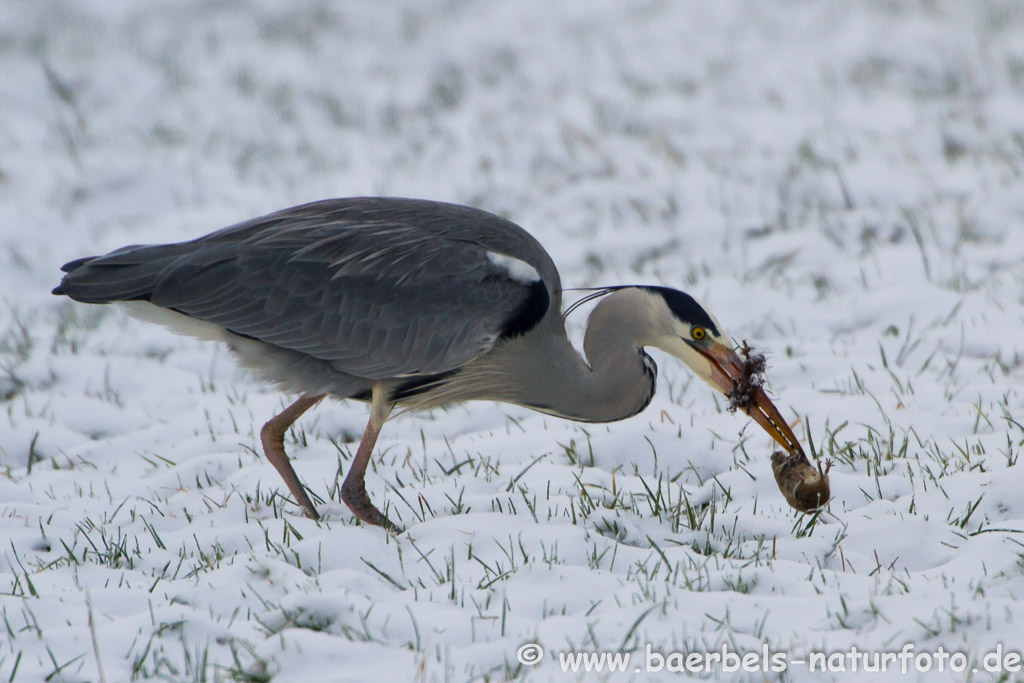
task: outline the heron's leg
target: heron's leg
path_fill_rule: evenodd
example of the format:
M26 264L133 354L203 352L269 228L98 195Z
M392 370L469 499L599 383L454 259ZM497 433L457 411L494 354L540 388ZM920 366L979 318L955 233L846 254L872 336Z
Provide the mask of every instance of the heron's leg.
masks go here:
M365 488L365 473L374 447L383 424L391 412L393 405L389 399L387 390L382 385L374 385L372 392L371 416L347 475L341 487L341 498L357 518L369 524L381 526L391 531L400 532L401 528L391 522L371 502Z
M292 496L305 510L306 515L315 520L320 518L317 511L306 493L285 452L283 442L285 432L300 416L322 399L324 395L301 397L264 425L261 430L261 439L266 457L283 478Z

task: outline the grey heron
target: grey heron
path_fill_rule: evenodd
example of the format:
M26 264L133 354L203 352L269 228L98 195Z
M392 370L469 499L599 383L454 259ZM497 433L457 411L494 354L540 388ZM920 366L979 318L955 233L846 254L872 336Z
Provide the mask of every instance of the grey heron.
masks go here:
M661 286L617 286L596 291L600 300L589 315L581 356L568 339L562 312L562 289L558 271L542 244L516 224L480 209L432 201L394 198L348 198L314 202L255 218L189 241L169 244L127 246L104 255L73 260L62 267L66 274L53 292L86 303L122 303L136 316L164 324L177 332L226 342L244 366L298 398L261 428L262 447L298 504L315 520L318 514L284 451L283 434L300 416L326 396L370 403L369 421L340 490L342 499L360 521L396 529L366 496L365 473L380 430L395 408L421 410L467 400L506 401L570 420L607 423L636 415L647 407L655 391L657 368L644 347L656 347L678 358L715 389L730 395L744 376L745 364L715 318L688 293ZM801 450L795 435L760 386L746 396L742 408L788 451Z

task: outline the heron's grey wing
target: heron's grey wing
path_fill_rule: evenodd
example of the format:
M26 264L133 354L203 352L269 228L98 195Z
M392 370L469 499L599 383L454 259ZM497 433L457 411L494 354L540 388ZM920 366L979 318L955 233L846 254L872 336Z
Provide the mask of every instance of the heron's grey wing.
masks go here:
M519 334L538 322L550 306L551 294L536 268L512 255L499 253L470 238L471 231L446 229L446 221L421 211L401 222L394 222L394 212L386 212L390 219L326 220L323 212L281 221L279 213L183 244L123 249L73 269L60 288L75 298L74 277L80 270L107 273L103 287L109 294L119 287L133 297L221 326L238 334L324 360L342 372L372 379L447 372L488 350L502 337ZM89 284L84 272L78 288Z
M520 318L540 317L548 302L543 284L528 285L514 281L492 264L447 276L442 273L428 279L377 278L363 275L337 275L338 270L327 263L309 260L290 260L286 251L257 251L220 261L196 274L179 268L153 292L150 302L219 325L235 333L325 360L340 371L372 379L445 372L492 348L497 340L524 325ZM468 258L475 249L460 244L458 250Z

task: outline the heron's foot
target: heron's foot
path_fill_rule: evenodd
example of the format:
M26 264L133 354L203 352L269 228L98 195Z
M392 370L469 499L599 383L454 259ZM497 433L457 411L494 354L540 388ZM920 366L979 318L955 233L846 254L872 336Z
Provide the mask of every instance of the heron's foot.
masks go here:
M301 500L299 501L303 508L305 516L315 521L319 521L321 517L318 513L315 507L308 497L304 495L305 501ZM304 490L302 494L305 494Z
M376 508L370 500L363 481L353 482L346 480L341 487L341 496L342 500L357 518L368 524L379 526L395 534L401 533L403 529L389 520L386 516Z

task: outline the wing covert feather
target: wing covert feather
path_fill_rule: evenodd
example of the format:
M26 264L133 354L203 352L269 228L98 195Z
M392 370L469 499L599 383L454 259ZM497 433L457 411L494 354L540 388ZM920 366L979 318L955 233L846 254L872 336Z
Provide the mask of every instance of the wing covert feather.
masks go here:
M521 228L484 212L450 205L404 200L407 204L377 205L371 200L357 212L343 199L299 207L234 226L182 245L192 247L164 265L149 295L150 302L213 323L239 334L325 360L342 372L372 379L448 372L493 347L509 321L530 304L536 307L539 289L546 307L557 302L557 273L546 252ZM543 279L535 283L522 282L488 257L488 252L509 253L533 267ZM118 264L132 261L129 255L117 253ZM468 219L477 219L478 231Z

